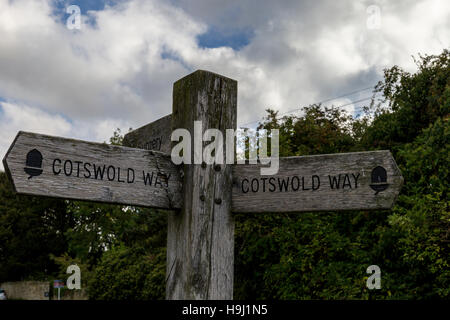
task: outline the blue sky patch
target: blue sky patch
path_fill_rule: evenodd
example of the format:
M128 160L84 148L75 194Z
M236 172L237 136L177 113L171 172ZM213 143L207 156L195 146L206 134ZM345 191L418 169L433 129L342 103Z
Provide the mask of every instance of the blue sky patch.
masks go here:
M163 49L161 56L162 59L172 60L180 63L186 70L193 71L193 68L186 64L187 63L183 60L177 55L167 50Z
M248 29L243 30L227 31L223 31L213 26L210 26L207 32L198 36L197 38L199 46L203 48L214 48L221 47L225 46L233 48L235 50L239 50L249 44L254 34L252 30Z
M65 14L65 8L71 5L77 5L81 8L81 13L84 14L88 11L91 10L103 10L105 6L106 3L111 3L111 1L105 0L54 0L54 5L55 9L60 10L62 10Z
M66 8L71 5L75 5L79 6L82 15L86 15L88 11L99 11L104 9L106 4L112 5L118 1L111 0L53 0L53 13L57 18L58 16L61 23L66 24L67 19L70 17L70 13L66 13ZM87 23L93 26L97 25L95 19L91 17L91 18L87 20Z

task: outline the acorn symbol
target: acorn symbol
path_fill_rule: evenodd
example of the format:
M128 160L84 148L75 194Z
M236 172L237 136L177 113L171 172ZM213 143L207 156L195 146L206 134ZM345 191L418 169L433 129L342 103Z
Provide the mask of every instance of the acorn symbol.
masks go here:
M380 192L386 190L389 184L387 182L387 174L386 169L380 166L376 166L372 171L371 176L371 182L370 187L375 191L376 191L375 195L376 195Z
M38 176L43 173L42 166L42 162L43 158L41 153L36 149L32 149L34 150L29 151L26 157L26 166L23 170L29 175L28 179L30 179L34 176Z

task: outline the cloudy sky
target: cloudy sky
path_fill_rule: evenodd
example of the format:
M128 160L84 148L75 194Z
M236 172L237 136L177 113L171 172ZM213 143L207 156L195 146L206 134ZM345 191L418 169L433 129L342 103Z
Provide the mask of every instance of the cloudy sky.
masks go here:
M200 68L225 75L238 81L238 125L261 119L268 107L285 112L316 102L356 92L327 102L356 113L368 100L357 102L371 95L371 89L382 76L383 68L396 64L410 71L416 70L411 56L419 53L436 54L449 47L450 31L450 4L449 0L397 1L367 0L314 1L224 0L135 0L125 1L97 0L0 0L0 158L4 156L16 133L22 130L102 142L107 141L117 127L126 132L129 127L136 128L171 113L172 82ZM74 15L65 11L71 5L77 5L81 12L80 29Z

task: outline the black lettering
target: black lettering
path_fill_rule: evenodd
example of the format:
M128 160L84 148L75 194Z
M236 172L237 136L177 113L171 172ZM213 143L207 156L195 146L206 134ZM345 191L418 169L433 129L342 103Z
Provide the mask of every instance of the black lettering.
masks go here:
M103 167L103 171L101 165L100 167L96 167L95 163L94 165L93 163L94 171L95 179L98 179L100 177L101 180L103 180L103 178L106 166L104 164Z
M167 176L167 174L162 174L162 176L166 184L166 187L168 187L168 182L171 176L170 172Z
M280 191L281 193L283 190L283 186L286 192L288 189L289 181L289 177L287 177L287 180L283 179L282 178L280 183L280 178L278 178L278 183Z
M120 182L124 183L125 181L124 180L120 180L120 170L121 172L120 167L117 168L118 176L118 182Z
M77 175L75 176L79 177L80 169L80 164L83 162L79 161L74 161L77 165Z
M70 176L72 173L73 169L73 165L71 160L66 160L64 163L64 172L66 176ZM70 165L70 170L68 173L67 169L67 166L68 162Z
M135 178L135 176L134 169L130 168L128 168L127 171L127 183L133 183ZM132 173L132 179L129 177L131 176L130 173Z
M313 175L312 178L312 190L316 190L319 189L320 185L320 177L316 175ZM315 182L316 180L317 184Z
M266 184L266 180L269 178L261 178L261 179L263 182L263 192L265 192L266 186L265 188Z
M143 173L144 184L147 185L147 181L150 186L151 186L153 179L153 173L152 171L151 176L148 172L146 175L144 170Z
M360 175L359 172L357 176L356 177L353 173L352 175L354 179L355 185L355 190L358 186L358 180Z
M85 170L88 174L87 176L85 172L84 177L86 178L90 178L91 176L90 168L89 170L87 167L87 166L91 167L91 164L87 162L85 163L84 164L84 172Z
M158 150L161 150L162 140L161 136L159 139L158 137L159 143Z
M60 174L61 173L61 169L60 168L58 172L57 170L56 172L55 167L56 162L59 162L59 166L61 164L61 160L59 159L54 159L52 169L53 169L53 173L56 175Z
M271 186L270 188L269 186L269 191L272 192L274 192L276 190L276 186L274 182L275 180L276 179L272 177L270 178L269 179L269 183Z
M244 182L247 182L247 184L249 183L248 178L247 180L246 178L242 180L241 188L243 193L248 193L249 189L248 187L246 188L248 189L244 190Z
M298 191L298 190L300 187L300 181L298 177L297 176L293 176L291 179L291 187L293 191ZM297 185L295 189L294 185L294 179L298 180L297 181Z
M340 187L340 181L341 175L337 176L340 178L338 179L337 180L335 176L332 176L328 175L331 189L335 189L333 188L339 189Z
M107 177L109 181L113 181L115 178L115 167L111 165L110 165L107 170ZM112 169L112 176L111 178L110 171L111 173L110 169Z
M160 176L161 178L161 174L159 173L158 173L155 179L155 186L154 184L155 188L158 183L162 188L162 185L159 179Z
M349 176L350 175L346 174L345 175L343 183L343 188L344 190L347 185L350 189L352 189Z
M259 190L259 182L257 178L254 178L253 180L252 178L251 187L252 192L258 192ZM256 182L256 190L254 190L254 182Z

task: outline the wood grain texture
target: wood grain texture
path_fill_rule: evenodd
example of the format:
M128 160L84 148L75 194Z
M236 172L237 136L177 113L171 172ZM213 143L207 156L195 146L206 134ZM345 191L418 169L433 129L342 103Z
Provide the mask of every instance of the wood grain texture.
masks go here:
M172 163L169 156L156 152L63 138L25 132L19 132L4 159L4 166L18 193L72 199L85 200L160 208L181 208L181 180L178 169ZM32 174L26 172L28 153L34 149L38 150L42 157L42 174L27 170Z
M26 194L154 207L180 209L182 201L182 179L178 167L173 164L168 156L160 153L24 132L19 132L4 160L5 169L18 193ZM390 151L378 151L281 158L279 173L273 176L260 176L260 165L233 165L232 212L287 212L388 209L392 207L400 190L403 179ZM227 194L225 187L210 178L211 175L220 177L221 173L214 173L212 166L207 166L205 170L198 166L193 166L198 181L191 190L199 195L204 194L206 202L215 200L217 194ZM27 152L37 148L43 155L42 174L32 177L25 172ZM371 171L378 166L385 168L387 173L387 189L377 193L371 186L372 182ZM132 178L127 176L129 167L134 173L133 183L127 182ZM165 174L170 175L168 186L163 182ZM211 183L217 188L212 192L208 192ZM55 159L60 159L55 164L53 169ZM198 201L191 194L192 200ZM87 171L83 165L88 164ZM55 174L52 169L60 173ZM144 180L143 170L146 174Z
M168 225L166 299L233 299L234 232L234 222L231 212L232 167L223 165L217 172L212 165L185 165L183 183L183 205L180 211L169 214ZM203 122L203 131L209 128L220 129L225 136L225 129L236 129L237 89L237 81L209 72L199 70L181 79L174 84L172 123L172 128L185 128L190 131L193 140L194 121L199 120Z
M260 165L234 165L233 170L233 185L232 208L233 212L292 212L315 211L362 210L391 209L403 183L403 179L390 151L377 151L280 158L279 173L272 176L260 176ZM382 183L372 183L371 171L378 166L385 168L387 175L386 186ZM376 188L387 189L377 192L372 189L371 185Z
M158 151L168 154L170 154L171 150L171 136L172 128L171 130L172 116L168 115L155 121L130 132L124 135L123 144L125 146L142 149Z

